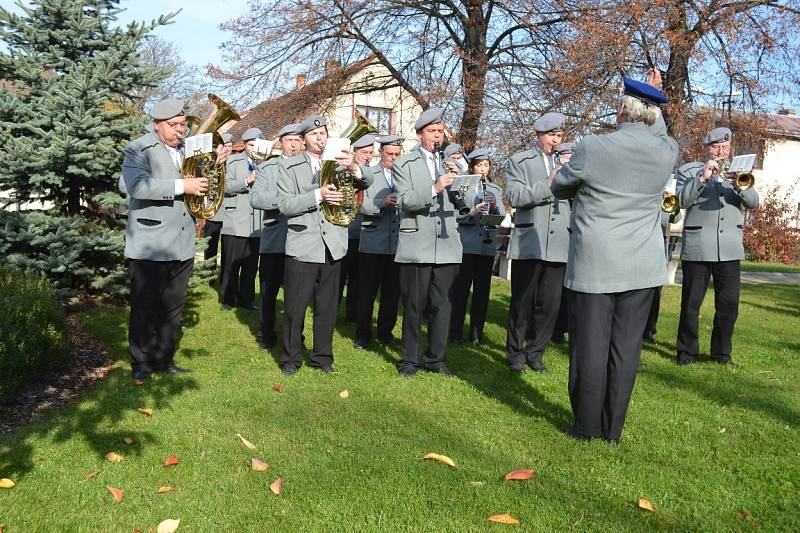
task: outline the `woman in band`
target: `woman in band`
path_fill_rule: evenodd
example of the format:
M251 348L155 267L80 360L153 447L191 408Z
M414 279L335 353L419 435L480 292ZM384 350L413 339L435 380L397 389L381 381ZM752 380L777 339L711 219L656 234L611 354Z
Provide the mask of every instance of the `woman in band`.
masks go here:
M463 343L463 329L469 292L472 286L472 296L470 314L470 341L477 346L482 342L483 332L488 306L492 269L496 252L496 232L495 221L487 219L487 215L505 215L505 210L502 200L502 191L490 178L492 166L487 149L476 149L466 156L469 162L469 174L481 174L481 179L472 192L474 206L469 214L458 218L458 229L463 249L462 263L452 289L451 300L453 305L450 326L450 340L456 344Z

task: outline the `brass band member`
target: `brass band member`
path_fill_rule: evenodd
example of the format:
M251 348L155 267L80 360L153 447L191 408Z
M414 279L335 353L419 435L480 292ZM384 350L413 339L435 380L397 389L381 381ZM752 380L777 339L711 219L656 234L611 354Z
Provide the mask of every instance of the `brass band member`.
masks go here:
M377 339L384 345L392 346L395 342L392 332L396 323L400 297L399 278L399 265L394 259L397 247L400 224L400 216L391 168L401 154L403 138L394 134L377 138L379 146L379 163L368 168L374 175L372 185L366 190L362 208L363 220L361 230L359 254L360 258L359 272L360 276L355 348L366 349L372 337L371 323L376 295L380 288L380 301L377 320Z
M414 125L420 144L415 150L399 158L393 165L393 176L401 218L396 260L400 264L400 287L404 308L401 361L397 368L401 376L412 376L421 368L446 375L452 375L445 362L450 313L449 294L457 272L462 253L455 217L455 209L449 198L447 187L453 184L455 173L444 171L440 155L435 150L444 139L444 125L441 108L430 108L422 113ZM422 328L424 320L428 323L429 346L426 351Z
M507 193L510 205L516 209L509 251L511 260L511 300L508 317L507 356L511 370L516 373L524 373L525 365L537 372L548 371L543 362L543 353L553 333L558 313L570 238L568 231L570 216L570 203L566 200L555 199L549 188L557 169L554 151L562 141L565 118L562 113L550 112L543 115L533 123L537 139L534 147L511 157L507 173Z
M281 161L278 182L278 201L280 212L287 217L288 227L286 246L284 301L283 352L280 360L284 375L295 374L302 364L302 327L308 305L314 299L313 347L310 357L310 366L326 373L334 372L332 339L336 318L340 261L347 251L347 228L329 223L324 217L320 205L323 200L334 205L342 203L343 195L331 184L320 187L321 159L328 136L326 120L318 115L312 115L300 124L306 151ZM354 161L352 151L347 151L337 158L338 164L361 176L361 171Z
M577 439L600 437L614 443L619 442L639 363L644 327L655 290L667 280L659 218L659 209L663 192L677 158L679 146L668 134L658 105L667 102L666 97L655 87L660 85L660 74L653 69L648 76L649 85L629 79L624 80L624 91L617 113L618 129L613 133L585 137L575 148L572 157L558 172L552 184L553 193L559 198L574 197L568 262L564 284L569 290L570 363L569 391L575 422L568 435Z
M732 364L731 358L733 329L738 315L740 280L740 261L744 259L743 238L743 209L752 209L758 207L759 197L754 188L742 189L719 174L719 159L726 160L730 157L732 135L728 128L716 128L707 134L703 141L706 151L706 160L688 163L679 168L677 190L681 205L686 209L681 252L683 277L680 321L677 342L677 361L680 366L697 362L699 353L698 332L698 316L711 276L714 280L715 296L715 311L710 347L711 359L721 364Z
M283 282L285 263L285 252L287 232L287 218L279 212L279 194L277 183L280 172L279 166L282 161L299 154L303 146L303 142L300 132L300 124L289 124L280 130L277 136L281 152L280 156L268 159L259 163L256 168L256 178L249 196L251 206L262 210L262 225L259 250L260 258L259 272L262 316L260 348L271 349L277 340L275 331L277 294Z
M470 341L476 346L481 344L488 306L493 263L497 251L495 226L486 224L484 215L504 215L505 211L502 200L502 189L491 181L492 164L487 150L478 148L467 155L469 173L482 175L482 179L472 191L474 205L470 213L462 217L458 217L458 230L463 250L462 259L452 292L452 313L450 325L450 340L457 344L463 343L463 329L469 292L472 287L472 294L470 314Z
M230 156L227 163L224 208L224 224L222 230L222 274L221 285L222 299L221 308L228 310L238 301L238 307L249 310L255 310L255 281L258 268L261 225L261 211L252 208L249 201L249 193L256 176L253 154L256 139L260 139L262 134L259 128L251 128L242 133L242 140L246 146L244 151Z
M203 237L210 237L207 248L204 253L204 259L207 260L216 256L220 247L219 243L221 236L221 229L223 225L224 217L224 209L220 209L212 218L204 221L203 228ZM223 143L217 147L217 153L220 155L226 154L226 157L231 155L233 145L232 141L233 137L230 133L224 133L221 135Z

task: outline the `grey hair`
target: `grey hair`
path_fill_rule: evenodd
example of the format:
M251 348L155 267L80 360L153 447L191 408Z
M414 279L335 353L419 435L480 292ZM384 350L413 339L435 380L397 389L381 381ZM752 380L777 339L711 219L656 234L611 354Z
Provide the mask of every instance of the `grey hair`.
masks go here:
M629 122L642 122L649 126L654 125L660 114L660 110L658 106L652 104L648 104L637 98L627 95L622 95L621 100L627 111Z

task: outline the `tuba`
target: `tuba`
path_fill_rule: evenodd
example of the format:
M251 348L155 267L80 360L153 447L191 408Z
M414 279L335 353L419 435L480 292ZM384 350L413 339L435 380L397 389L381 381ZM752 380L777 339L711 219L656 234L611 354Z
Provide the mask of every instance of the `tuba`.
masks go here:
M208 180L208 190L205 196L186 196L185 201L188 210L195 217L201 219L209 219L215 216L221 206L224 199L225 187L225 164L216 165L217 153L213 152L205 153L185 154L182 170L182 176L203 177ZM191 132L193 136L212 132L213 138L213 147L222 144L222 139L216 130L224 124L232 120L240 120L240 116L231 106L215 95L208 93L208 98L214 107L202 122Z
M347 169L337 169L337 161L323 161L320 171L320 188L331 183L344 195L341 205L333 205L323 201L321 206L324 216L330 223L342 226L348 226L359 214L363 200L364 191L367 187L366 181L358 178ZM368 133L378 132L363 115L356 111L356 116L348 127L340 135L349 139L352 143Z

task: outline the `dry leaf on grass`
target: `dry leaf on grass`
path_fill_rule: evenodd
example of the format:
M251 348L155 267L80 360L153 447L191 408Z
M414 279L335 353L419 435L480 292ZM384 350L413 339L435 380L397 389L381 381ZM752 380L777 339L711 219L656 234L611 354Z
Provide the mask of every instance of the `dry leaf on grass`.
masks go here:
M270 486L270 490L276 495L280 495L282 491L283 487L283 483L282 478L277 478Z
M125 437L124 439L123 437L123 442L129 446L134 444L135 443L135 439L131 437Z
M166 485L159 487L158 493L161 494L171 492L174 490L171 486L167 485Z
M507 473L504 477L505 480L526 480L531 479L534 475L534 471L531 469L520 469L522 470L517 470Z
M488 517L488 520L493 522L510 525L519 525L521 521L509 513L504 513L502 514L493 515Z
M9 489L14 487L15 483L10 479L6 478L2 478L1 480L0 478L0 488Z
M137 408L137 412L138 411L148 416L153 416L153 412L154 412L152 408L143 408L139 407L141 408Z
M88 472L85 474L85 479L88 480L92 479L99 475L100 473L101 472L97 470L93 470Z
M180 519L168 519L161 522L157 527L157 533L174 533L178 528L180 524Z
M283 390L283 385L279 383L278 383L273 386L273 390L278 393L281 393Z
M108 491L112 494L115 503L119 503L122 501L123 497L123 491L117 488L107 485L106 487Z
M741 509L737 509L736 513L739 518L747 520L752 526L756 527L759 525L759 521L750 515L747 511Z
M340 398L344 399L348 398L350 393L346 390L344 390L339 393Z
M720 428L719 433L722 434L720 433L725 433L727 431L725 427L721 427L723 428Z
M271 467L268 464L256 458L251 458L251 469L258 472L265 471Z
M166 458L166 459L163 464L164 467L167 467L179 464L179 459L177 455L171 455Z
M241 435L241 434L237 433L236 435L241 441L244 446L252 450L256 450L256 446L248 440Z
M452 459L447 456L439 454L433 453L428 453L421 458L424 459L434 460L440 462L454 468L457 466Z
M471 481L470 484L477 487L483 486L486 483L482 481Z
M112 451L113 452L109 452L105 455L105 459L109 462L119 462L123 461L124 457Z
M655 508L653 504L648 500L644 498L639 498L638 501L638 507L653 512L655 511Z

